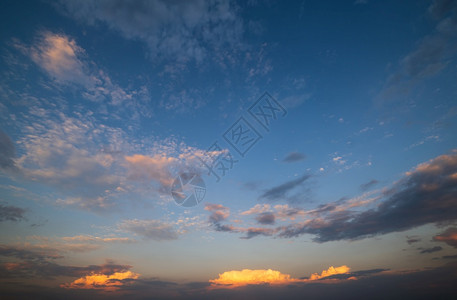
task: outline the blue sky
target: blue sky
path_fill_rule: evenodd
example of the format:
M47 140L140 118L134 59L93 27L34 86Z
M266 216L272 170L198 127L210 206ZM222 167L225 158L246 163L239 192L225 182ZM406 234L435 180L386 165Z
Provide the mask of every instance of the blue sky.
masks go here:
M293 298L304 292L312 297L332 296L325 286L332 283L336 292L375 293L384 279L393 285L402 272L409 274L403 284L421 278L442 280L424 293L434 295L452 291L446 283L456 258L457 180L456 98L457 8L455 1L246 1L188 1L5 1L1 3L0 60L0 227L0 253L2 290L13 298L39 293L50 296L141 297L153 290L157 298L239 297L239 293L252 293L252 298L280 295ZM178 175L190 172L204 179L207 194L198 205L186 208L176 204L170 190ZM240 121L254 142L237 151L232 139ZM217 179L200 161L213 162L236 161ZM319 289L309 283L316 279L323 284ZM373 290L367 291L360 286L372 283ZM283 285L296 285L296 294Z

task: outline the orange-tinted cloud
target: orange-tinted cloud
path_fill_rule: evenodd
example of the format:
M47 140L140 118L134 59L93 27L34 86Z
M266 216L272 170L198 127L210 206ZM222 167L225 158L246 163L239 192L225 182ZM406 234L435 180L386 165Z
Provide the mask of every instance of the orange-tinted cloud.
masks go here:
M137 154L130 156L125 156L125 160L127 161L129 170L129 175L130 179L137 179L141 178L150 179L154 180L165 186L170 185L173 181L173 177L171 173L171 167L177 160L176 158L160 154L157 154L153 156L148 156Z
M300 279L291 277L289 274L284 274L278 271L270 269L264 269L254 270L248 269L227 271L219 275L219 277L208 281L211 283L211 288L234 288L249 285L267 284L272 285L282 285L294 283L304 283L316 280L338 274L349 274L350 268L345 265L335 268L332 266L327 270L323 270L321 274L315 273L311 275L309 279ZM351 277L350 279L355 279L355 277Z
M98 289L106 291L115 291L117 290L131 280L138 279L140 274L129 271L125 271L121 272L116 272L112 274L108 275L104 274L93 274L82 277L68 284L60 285L64 288L77 289Z
M314 273L310 276L309 280L316 280L334 275L340 274L344 274L349 273L350 269L350 268L345 265L342 266L334 268L333 266L329 267L328 270L323 270L320 276L318 273Z
M442 233L433 237L433 238L435 241L444 242L449 245L454 247L457 248L457 228L452 227L450 228L449 228Z
M225 272L221 274L220 273L218 278L208 281L212 283L212 286L225 285L232 287L237 287L252 284L285 284L300 281L302 280L291 278L291 276L287 274L282 274L281 272L269 269L267 270L262 269L258 270L244 269L240 271L234 270Z
M65 82L73 82L88 86L92 85L90 76L87 72L87 67L84 62L80 59L84 54L84 50L78 46L74 40L64 35L49 33L51 32L43 32L40 37L41 42L30 50L30 55L33 61L46 71L50 76L58 81Z

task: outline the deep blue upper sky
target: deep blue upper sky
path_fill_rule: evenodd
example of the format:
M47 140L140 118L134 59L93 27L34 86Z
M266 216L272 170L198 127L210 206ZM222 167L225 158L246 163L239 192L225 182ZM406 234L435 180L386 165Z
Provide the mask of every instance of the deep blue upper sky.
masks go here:
M457 63L457 7L454 1L356 1L109 1L2 1L0 12L0 209L1 243L8 251L45 251L59 257L59 265L99 265L107 259L132 266L137 274L179 282L206 281L227 270L273 268L296 278L338 265L347 265L355 270L435 268L443 262L437 258L455 254L455 244L435 238L445 230L435 224L450 224L447 233L451 237L456 216L457 122ZM206 194L201 204L187 209L175 204L169 190L178 174L191 171L201 175L206 184ZM241 116L260 139L247 151L238 152L226 139ZM236 163L217 179L200 162L212 158L207 151L216 142L220 149L217 155L231 155ZM266 99L279 111L265 128L248 111ZM24 260L24 256L1 253L4 262ZM186 257L176 255L183 248L188 250ZM280 257L287 250L288 258Z

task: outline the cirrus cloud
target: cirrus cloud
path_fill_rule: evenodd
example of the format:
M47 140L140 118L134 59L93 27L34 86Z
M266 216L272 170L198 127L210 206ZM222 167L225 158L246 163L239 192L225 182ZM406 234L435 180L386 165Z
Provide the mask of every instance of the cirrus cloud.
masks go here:
M239 16L236 4L231 1L206 1L198 0L173 2L169 1L135 1L131 2L119 1L87 1L79 2L62 0L58 7L63 13L89 25L105 24L111 29L118 32L127 39L143 41L148 47L150 56L153 60L171 59L183 63L190 61L202 62L211 53L224 49L233 49L241 43L243 30L243 21Z

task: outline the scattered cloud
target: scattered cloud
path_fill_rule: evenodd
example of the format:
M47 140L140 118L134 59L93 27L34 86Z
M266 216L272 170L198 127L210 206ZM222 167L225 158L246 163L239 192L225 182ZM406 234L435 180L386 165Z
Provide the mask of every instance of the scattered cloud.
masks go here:
M147 155L140 154L128 155L124 157L125 161L125 166L127 170L127 179L134 181L138 181L146 183L150 185L151 181L157 184L156 188L159 192L169 194L171 186L177 175L184 172L189 172L198 174L202 174L205 170L202 166L201 160L206 161L215 155L226 150L208 152L200 149L188 146L184 142L179 143L174 139L166 139L159 142L155 142L151 150L151 154Z
M230 212L229 208L219 204L206 204L204 209L211 212L211 216L210 214L209 219L210 222L215 224L225 220L229 217L230 213Z
M8 245L0 245L0 255L7 257L13 257L24 260L45 261L49 259L54 259L61 258L63 257L54 250L34 248L32 247L20 247Z
M136 241L132 239L127 237L112 237L114 236L108 237L103 237L88 235L78 235L76 236L62 237L61 239L65 241L72 242L78 241L79 242L91 242L112 243L132 243Z
M106 118L108 114L110 118L120 119L120 113L126 114L133 120L137 120L139 116L151 117L149 89L144 85L134 88L126 89L113 82L110 76L94 62L89 58L85 50L78 45L75 39L63 33L56 33L48 31L40 31L36 36L32 45L26 45L14 39L13 46L22 53L28 57L46 74L53 80L42 82L40 87L51 88L62 94L64 88L78 93L84 98L91 101L93 105L99 106L96 112ZM33 107L31 114L41 114L45 111ZM22 97L27 96L34 102L39 99L35 96L19 95ZM115 107L115 110L109 111L109 107Z
M31 59L57 83L67 85L74 85L84 88L82 94L85 98L95 102L103 102L115 106L123 105L123 107L137 108L141 108L140 113L145 113L149 111L146 106L140 104L146 98L136 97L144 92L144 87L140 90L127 91L116 84L114 84L109 76L102 70L97 67L95 63L89 60L84 49L78 46L75 40L64 34L58 34L46 31L38 34L36 43L29 48L18 44L17 47L30 56Z
M289 195L290 191L298 187L303 186L301 185L312 176L306 174L296 179L294 179L274 187L267 190L258 198L264 200L272 201L287 200L292 201L296 199L299 195ZM306 195L301 195L303 199Z
M457 180L457 153L442 155L418 166L411 171L406 173L404 178L391 188L383 192L383 196L387 198L376 208L356 213L348 211L342 214L334 214L324 219L312 219L298 224L294 224L284 227L279 235L283 237L295 237L306 233L316 235L315 240L319 242L347 239L358 239L370 236L405 230L415 227L431 223L455 220L457 214L456 209L457 205L456 201L457 197L455 187Z
M435 0L430 6L428 10L429 15L436 19L437 24L433 33L426 36L420 41L415 49L401 59L397 70L388 78L384 87L379 96L379 100L384 101L408 94L413 87L423 80L437 75L448 66L451 58L457 52L455 35L457 27L457 6L454 1L444 0Z
M26 210L22 208L14 206L7 206L0 204L0 222L9 221L18 221L25 220L24 213L25 215Z
M125 159L127 163L129 171L128 178L134 180L142 179L147 180L153 180L161 184L161 188L165 188L171 186L174 179L171 173L171 166L175 164L177 160L176 158L158 154L153 156L147 156L139 154L137 154L130 156L126 156Z
M222 225L221 222L226 220L230 215L230 209L220 204L206 204L205 206L205 210L209 211L211 213L208 219L209 223L214 227L216 231L225 232L236 232L237 230L234 226L230 225Z
M91 26L101 23L118 32L127 39L142 41L148 46L150 57L153 61L162 60L169 60L184 63L189 61L202 62L216 52L228 51L240 47L244 30L243 20L239 17L237 6L232 1L190 1L180 2L158 1L137 1L133 2L115 1L101 1L76 2L72 1L60 1L59 10L72 17Z
M435 247L423 249L420 249L420 254L428 254L436 252L443 250L444 249L440 246L435 246Z
M374 179L371 180L365 183L360 185L360 189L363 191L365 191L369 189L379 183L380 182Z
M263 212L265 213L262 213L257 216L256 215L256 219L259 224L266 225L273 225L275 222L275 216L273 213L267 212Z
M2 245L1 248L0 255L14 257L27 260L42 261L52 259L62 258L69 253L84 253L100 249L108 244L121 243L135 243L136 240L126 237L121 237L113 235L105 236L80 235L76 236L60 237L51 237L34 235L25 237L23 240L11 245Z
M62 34L54 34L50 32L44 32L39 35L37 44L32 47L29 54L34 62L50 75L56 81L64 83L76 83L88 88L93 88L94 81L88 73L89 72L88 67L80 58L85 55L84 50L78 46L74 40Z
M146 239L150 239L158 241L173 240L178 238L178 233L175 229L172 224L165 223L161 221L157 220L141 220L133 219L131 220L126 220L122 221L119 225L119 229L130 232L143 237Z
M167 138L160 140L151 136L151 142L140 141L149 150L140 154L137 146L138 142L122 129L108 126L95 120L90 113L71 116L52 110L44 110L44 116L28 120L33 126L23 125L23 136L17 142L21 155L14 160L15 173L9 175L55 188L64 195L56 194L56 204L97 212L104 212L117 209L120 197L126 193L140 194L144 192L161 194L168 192L175 176L183 171L202 172L199 168L199 158L204 159L211 153L177 142L175 138Z
M316 209L308 210L281 205L258 204L246 211L240 213L240 216L254 215L257 221L263 221L264 226L277 220L284 221L290 221L290 223L272 228L253 228L239 227L219 224L224 218L213 218L212 224L216 225L217 231L247 233L242 239L249 239L260 235L287 238L293 238L306 234L314 235L314 241L323 242L341 240L353 240L406 230L426 224L452 221L456 219L457 195L454 187L457 183L457 151L453 151L452 154L439 156L427 162L420 164L405 174L403 178L396 182L392 187L366 192L360 196L348 199L343 198L337 201L320 205ZM293 187L306 178L301 178L272 189L270 195L277 195ZM435 240L448 241L452 243L454 228L435 237ZM411 238L408 243L412 244L417 241Z
M261 236L270 236L274 235L277 231L276 229L272 228L252 227L248 227L250 228L237 228L236 232L243 232L247 235L241 237L241 239L250 239L254 237Z
M98 289L106 291L115 291L126 284L131 283L131 281L139 278L140 274L129 271L125 271L121 272L117 272L108 275L104 274L95 274L87 275L76 280L68 284L62 284L61 287L71 289Z
M406 148L406 150L409 150L415 147L425 144L427 142L432 141L436 142L440 141L440 137L437 135L431 135L424 138L418 142L415 143Z
M451 227L449 228L440 234L437 235L433 237L433 240L436 241L443 242L455 248L457 248L457 228L453 227Z
M306 215L307 213L306 211L300 208L293 207L289 207L289 205L287 204L281 205L279 204L274 206L274 207L276 211L276 218L278 218L282 220L286 220L290 219L291 220L295 220L295 218L302 216L302 217Z
M290 152L283 160L283 162L290 163L301 161L305 159L306 157L307 156L299 152Z
M82 209L98 211L109 209L114 205L106 191L116 193L116 188L122 185L122 171L116 161L117 157L110 153L102 152L97 142L103 140L122 147L121 138L125 133L117 128L117 130L97 124L89 117L73 118L60 113L58 118L46 118L32 126L25 126L25 136L18 141L23 153L16 161L20 175L28 180L55 187L59 190L67 192L67 198L58 200L59 204L71 205Z
M407 243L410 245L414 243L416 243L421 241L421 238L415 237L407 237Z
M372 128L374 127L364 127L364 128L360 130L357 134L362 134L367 132L374 129Z
M14 159L16 153L14 144L9 136L4 132L0 129L0 170L3 171L11 171L9 170L15 171L16 167Z
M310 93L300 93L298 94L292 95L282 98L281 103L288 109L292 109L300 106L307 101L312 97L312 94Z
M46 245L33 245L27 244L23 246L0 245L0 256L5 257L8 261L0 263L0 278L37 278L52 279L61 276L78 277L85 276L89 274L105 274L109 275L118 272L125 272L132 267L128 265L120 265L116 264L111 260L106 260L105 264L99 265L91 265L83 267L62 265L55 262L64 257L60 254L62 250L52 248Z
M340 156L336 156L332 158L333 162L340 165L344 165L347 161L342 158L344 157Z

